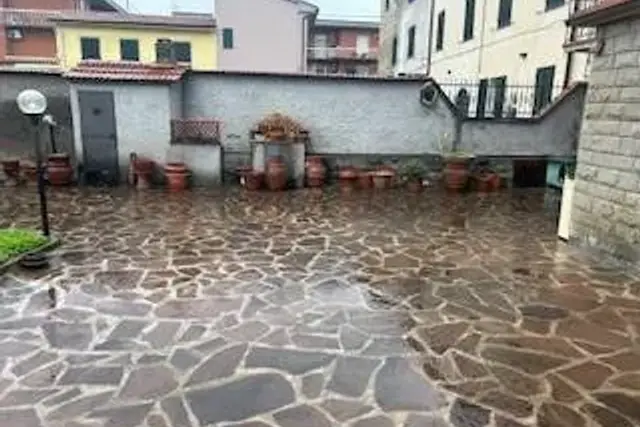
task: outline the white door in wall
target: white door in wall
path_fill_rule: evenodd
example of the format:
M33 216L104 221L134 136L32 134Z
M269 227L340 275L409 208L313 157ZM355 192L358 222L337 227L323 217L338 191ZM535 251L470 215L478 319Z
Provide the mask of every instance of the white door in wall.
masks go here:
M357 36L356 45L356 53L358 57L361 57L368 54L370 49L369 40L370 39L368 34L361 34Z

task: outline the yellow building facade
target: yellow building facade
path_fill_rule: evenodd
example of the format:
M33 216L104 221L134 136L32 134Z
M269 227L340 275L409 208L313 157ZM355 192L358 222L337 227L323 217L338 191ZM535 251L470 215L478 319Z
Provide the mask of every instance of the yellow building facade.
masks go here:
M69 17L56 18L56 33L57 53L60 66L68 70L84 60L121 61L129 61L147 64L161 62L160 56L166 55L166 50L159 52L158 42L171 42L173 60L181 64L189 66L195 70L213 70L217 68L217 46L215 22L212 18L198 18L188 17L100 14L84 15Z

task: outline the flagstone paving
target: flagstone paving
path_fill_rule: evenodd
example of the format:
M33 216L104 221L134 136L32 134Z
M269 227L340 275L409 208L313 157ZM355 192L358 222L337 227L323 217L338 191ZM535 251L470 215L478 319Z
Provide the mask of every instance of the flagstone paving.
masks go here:
M53 254L51 268L35 273L15 269L0 278L0 427L145 427L264 426L443 427L631 427L640 424L640 278L635 271L598 261L557 241L554 214L546 210L543 193L533 191L462 197L429 192L419 195L400 192L346 195L312 192L246 194L236 190L202 191L180 195L109 190L69 190L50 192L51 224L65 244ZM33 189L0 189L0 227L38 225L38 204Z

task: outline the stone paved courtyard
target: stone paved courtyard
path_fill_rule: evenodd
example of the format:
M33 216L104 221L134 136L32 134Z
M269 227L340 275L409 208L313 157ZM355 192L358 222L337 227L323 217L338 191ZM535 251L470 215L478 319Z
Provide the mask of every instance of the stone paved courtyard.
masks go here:
M247 194L234 190L173 195L96 189L92 190L55 190L50 194L52 227L65 243L54 254L51 268L36 274L15 269L0 279L0 427L168 427L241 426L466 427L629 427L640 425L640 279L636 273L598 262L556 241L554 214L546 209L542 192L455 197L430 192L418 196L395 191L378 194L341 195L310 192ZM33 190L0 188L0 227L38 225L38 200Z

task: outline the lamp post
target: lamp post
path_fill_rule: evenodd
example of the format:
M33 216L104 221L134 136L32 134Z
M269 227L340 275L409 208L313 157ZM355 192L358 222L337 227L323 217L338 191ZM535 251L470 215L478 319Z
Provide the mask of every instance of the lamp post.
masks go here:
M41 223L43 234L48 237L50 235L47 208L47 204L43 163L41 150L39 142L38 126L47 107L47 99L40 91L29 89L21 92L17 98L18 109L29 119L32 126L32 130L35 147L37 172L37 181L40 205Z

